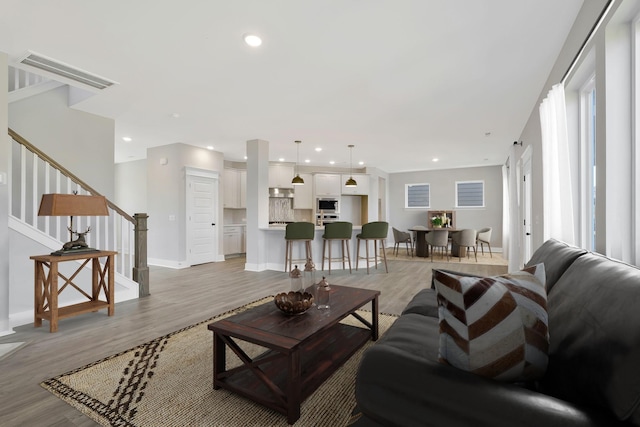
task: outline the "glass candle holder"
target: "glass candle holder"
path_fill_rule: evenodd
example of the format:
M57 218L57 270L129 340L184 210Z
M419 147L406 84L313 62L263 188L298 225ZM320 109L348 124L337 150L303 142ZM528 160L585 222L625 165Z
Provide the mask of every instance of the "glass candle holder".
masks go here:
M291 271L289 275L291 284L291 291L295 291L294 292L303 290L302 285L302 272L299 270L297 265L295 265L295 268Z
M317 308L320 309L325 310L330 308L330 287L328 282L324 276L323 279L319 282L316 290L316 294Z
M311 259L307 259L303 273L303 286L305 291L308 292L315 297L316 277L316 272L315 265Z

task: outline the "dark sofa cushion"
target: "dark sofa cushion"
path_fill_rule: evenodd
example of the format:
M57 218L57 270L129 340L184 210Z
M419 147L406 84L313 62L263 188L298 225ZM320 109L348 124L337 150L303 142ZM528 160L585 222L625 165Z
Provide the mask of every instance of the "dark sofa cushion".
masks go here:
M544 263L546 275L546 286L548 294L557 281L571 264L579 257L588 252L586 250L572 246L560 241L553 239L549 239L535 251L532 257L524 267L530 267L540 263Z
M589 253L576 259L554 286L554 290L548 296L550 350L547 374L540 382L541 391L576 403L607 408L620 420L630 419L633 425L638 425L638 407L640 400L640 316L640 269L596 254Z
M438 342L439 338L438 329L438 318L414 313L410 313L400 316L389 329L378 341L375 345L389 345L403 352L412 354L430 361L437 362L438 358Z
M438 308L437 304L436 293L434 289L423 289L416 294L405 308L402 313L403 314L413 313L438 318Z

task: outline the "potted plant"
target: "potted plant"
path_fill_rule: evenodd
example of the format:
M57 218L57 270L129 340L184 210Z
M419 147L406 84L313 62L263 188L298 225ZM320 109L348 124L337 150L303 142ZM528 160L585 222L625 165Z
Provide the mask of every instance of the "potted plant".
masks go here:
M435 216L431 218L432 227L435 228L441 228L443 224L442 219L440 216Z

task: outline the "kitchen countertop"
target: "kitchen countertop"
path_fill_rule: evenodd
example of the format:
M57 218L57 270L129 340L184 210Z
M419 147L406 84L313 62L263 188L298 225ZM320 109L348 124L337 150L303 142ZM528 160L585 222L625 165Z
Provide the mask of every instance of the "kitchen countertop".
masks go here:
M284 231L286 229L286 225L284 224L272 224L267 227L260 227L260 230L280 230ZM361 230L362 226L358 225L354 225L352 230ZM324 226L315 226L316 231L320 230L324 230Z

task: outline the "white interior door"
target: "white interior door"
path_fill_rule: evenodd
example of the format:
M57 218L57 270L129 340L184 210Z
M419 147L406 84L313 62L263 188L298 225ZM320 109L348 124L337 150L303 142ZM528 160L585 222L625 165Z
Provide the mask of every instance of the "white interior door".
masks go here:
M187 218L187 255L189 263L193 265L216 261L218 257L218 228L216 215L218 203L218 178L187 174L186 180L187 186L186 214Z

